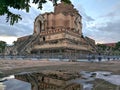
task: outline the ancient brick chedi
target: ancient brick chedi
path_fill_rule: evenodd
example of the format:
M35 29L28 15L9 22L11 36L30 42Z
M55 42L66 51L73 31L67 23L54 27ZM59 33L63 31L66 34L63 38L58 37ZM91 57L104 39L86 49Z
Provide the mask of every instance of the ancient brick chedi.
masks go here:
M34 31L33 35L31 35L23 37L18 38L18 39L15 43L13 51L12 52L11 50L12 54L20 55L25 54L23 55L30 54L40 55L45 54L52 56L50 55L56 54L61 55L61 53L64 57L68 57L75 54L75 53L78 54L94 53L94 49L95 41L87 37L84 37L82 34L82 17L74 7L72 4L66 4L63 2L61 2L61 3L54 7L54 12L47 13L41 14L38 16L36 18L34 22ZM7 53L9 53L8 51Z

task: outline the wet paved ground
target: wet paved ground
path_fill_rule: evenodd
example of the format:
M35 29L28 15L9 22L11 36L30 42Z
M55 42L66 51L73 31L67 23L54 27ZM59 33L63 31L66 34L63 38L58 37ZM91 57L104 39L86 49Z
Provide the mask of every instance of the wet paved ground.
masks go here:
M31 85L29 83L18 80L14 79L10 79L8 80L3 83L6 87L6 89L4 90L31 90Z
M80 74L81 74L83 78L81 79L82 78L77 78L70 81L70 82L79 84L83 85L83 90L92 90L94 84L92 83L90 82L92 82L96 79L99 79L104 80L108 82L117 86L120 86L120 75L115 75L111 73L113 72L103 71L97 71L93 72L85 71L81 71ZM7 80L3 82L2 82L6 87L6 89L4 90L31 90L31 86L30 83L25 82L18 80L17 80L12 77L13 78L9 77L11 78L7 78L9 79Z
M97 73L97 74L96 78L103 79L104 79L110 82L114 82L112 83L115 84L117 83L119 86L120 80L117 78L120 78L120 76L117 75L120 75L120 60L111 61L97 62L90 62L86 61L74 62L52 61L42 60L44 61L34 60L0 60L0 73L7 75L16 74L16 73L25 72L41 71L46 70L65 70L71 72L77 72L86 71L93 72L98 71L106 71L111 72L114 74L112 75L105 75L101 74L98 72ZM26 90L29 90L28 83L27 83L23 85L19 83L25 83L17 80L10 80L5 82L6 84L10 83L10 84L9 84L7 88L13 87L12 84L12 83L9 82L13 82L14 84L14 85L18 86L16 90L23 90L21 86L18 85L22 85L25 89ZM84 87L89 87L92 85L90 84L85 84ZM12 88L10 89L8 90L10 90L14 89ZM16 81L18 83L15 83ZM11 84L11 86L9 86L9 85Z

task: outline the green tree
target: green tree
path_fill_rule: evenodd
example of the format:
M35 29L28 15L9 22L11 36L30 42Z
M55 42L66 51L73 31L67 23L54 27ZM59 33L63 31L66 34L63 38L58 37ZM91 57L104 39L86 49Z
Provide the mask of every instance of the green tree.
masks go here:
M4 50L7 44L5 43L7 42L1 41L0 42L0 52L1 54Z
M120 50L120 41L116 43L115 48L116 50Z
M108 55L109 54L112 52L112 47L104 45L105 44L98 44L97 46L98 50L100 53Z
M17 21L22 19L21 16L22 15L12 13L9 9L9 8L13 8L19 10L26 10L26 12L29 12L30 6L31 8L30 4L30 0L0 0L0 16L1 16L6 14L7 18L6 16L6 20L8 23L9 21L12 26L13 24L19 22ZM48 1L46 0L34 0L31 2L38 5L38 9L42 9L42 5ZM57 5L57 1L59 0L48 0L53 2L53 5ZM70 0L60 0L66 3L71 3Z
M102 44L98 44L97 47L103 50L104 50L108 47L107 46Z

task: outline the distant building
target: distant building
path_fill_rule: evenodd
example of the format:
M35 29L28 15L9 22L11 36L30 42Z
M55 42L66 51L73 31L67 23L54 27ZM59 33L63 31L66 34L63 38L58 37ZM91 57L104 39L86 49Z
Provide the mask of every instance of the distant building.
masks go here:
M103 43L105 44L101 44L99 45L103 45L111 47L115 47L116 45L116 43Z
M82 17L74 7L72 4L64 4L64 2L62 2L56 6L55 5L54 12L53 12L41 14L38 16L36 18L34 22L34 33L31 35L23 37L18 38L16 42L15 41L14 49L12 49L16 55L32 55L30 54L39 55L46 54L50 56L60 55L63 55L64 57L75 56L75 53L79 55L82 54L95 53L95 42L94 40L89 38L90 37L84 37L82 34Z

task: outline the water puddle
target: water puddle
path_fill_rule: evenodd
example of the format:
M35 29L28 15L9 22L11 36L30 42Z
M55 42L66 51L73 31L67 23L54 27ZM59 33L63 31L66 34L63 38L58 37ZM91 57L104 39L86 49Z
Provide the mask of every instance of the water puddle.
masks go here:
M10 76L2 78L0 84L0 90L31 90L31 84L20 80L15 79L14 75L10 75Z
M101 79L102 79L111 83L112 84L116 85L120 85L120 75L113 75L112 72L103 71L99 71L93 72L82 71L81 74L82 74L84 78L91 79L98 79L96 78Z
M96 73L96 78L102 79L116 85L120 85L120 75L112 75L112 73L110 72L103 72L99 71L94 73Z
M77 78L72 79L67 82L68 85L70 85L74 83L79 84L77 85L82 85L82 89L79 90L92 90L94 85L93 85L92 81L96 80L94 79L99 79L104 80L108 82L117 86L120 86L120 75L113 75L112 72L102 71L91 72L87 71L83 71L79 73L81 75L80 79L79 77ZM0 82L0 89L0 90L2 89L1 88L5 88L1 90L32 90L31 89L31 85L30 83L15 79L15 77L16 76L12 75L11 76L3 78L3 80L2 78L3 82ZM59 73L59 76L56 76L56 74L50 74L58 78L63 74ZM46 81L45 82L49 81L53 79L51 79L47 77L48 78L44 78ZM20 73L20 75L29 74L31 73ZM70 77L72 74L70 76L70 73L66 73L65 76L68 74ZM55 82L62 82L58 80L59 81L55 80ZM78 90L80 89L76 89L74 90ZM32 76L34 76L33 74ZM53 80L54 82L54 79ZM62 83L61 84L62 86Z
M91 79L87 80L88 79L82 79L78 78L70 81L71 83L75 83L79 84L83 86L83 90L92 90L93 86L93 84L92 84L88 81L92 81L94 79L89 80Z
M6 87L5 86L6 89L4 90L31 90L31 86L30 83L29 83L15 79L10 79L8 80L3 83Z

